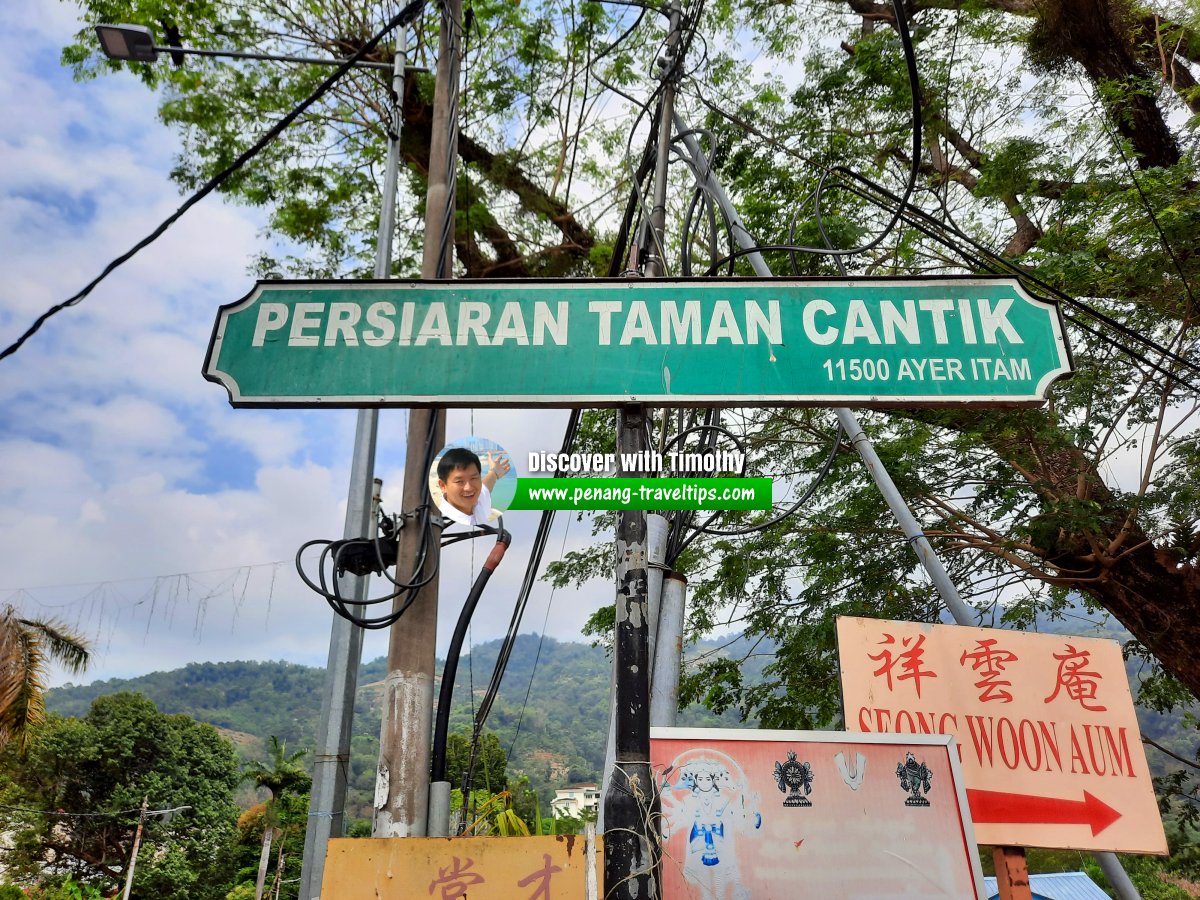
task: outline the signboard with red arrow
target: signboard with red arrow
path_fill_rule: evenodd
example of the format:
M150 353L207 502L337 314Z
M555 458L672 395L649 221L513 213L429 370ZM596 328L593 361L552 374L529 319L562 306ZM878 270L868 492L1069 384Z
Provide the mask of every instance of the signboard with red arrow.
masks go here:
M1075 801L1049 797L974 789L968 789L966 793L973 820L978 823L1087 825L1095 837L1122 816L1119 812L1085 790L1082 800Z
M979 841L985 844L1166 854L1167 847L1119 647L1115 641L1036 633L843 617L837 621L846 727L861 732L954 734L958 740L971 813Z

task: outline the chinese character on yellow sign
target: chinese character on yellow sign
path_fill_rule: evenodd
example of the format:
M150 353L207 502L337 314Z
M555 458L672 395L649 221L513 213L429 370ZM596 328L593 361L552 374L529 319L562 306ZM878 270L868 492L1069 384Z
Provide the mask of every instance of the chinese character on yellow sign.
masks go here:
M339 839L330 841L321 894L343 900L463 900L584 900L589 854L598 880L602 872L602 854L590 852L585 836L563 835L534 837L469 838Z
M1125 852L1166 853L1166 841L1141 741L1120 647L1114 641L1004 630L841 617L838 621L839 654L847 728L863 732L949 734L957 736L972 817L980 843Z

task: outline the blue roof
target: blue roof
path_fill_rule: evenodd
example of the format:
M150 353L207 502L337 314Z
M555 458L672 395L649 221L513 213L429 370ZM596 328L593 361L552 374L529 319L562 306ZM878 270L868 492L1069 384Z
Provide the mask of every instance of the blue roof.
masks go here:
M1043 874L1030 874L1030 886L1034 900L1109 900L1108 895L1102 890L1083 872ZM999 896L996 877L985 876L984 881L989 900L996 900Z

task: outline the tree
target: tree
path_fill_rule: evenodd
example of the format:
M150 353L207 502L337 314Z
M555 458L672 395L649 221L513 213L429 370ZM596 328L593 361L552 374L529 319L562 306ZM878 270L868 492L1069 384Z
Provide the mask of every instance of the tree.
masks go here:
M589 255L596 246L591 222L579 219L570 204L579 194L586 167L573 162L591 144L603 139L595 90L589 91L584 67L596 54L607 18L599 2L570 6L489 2L474 6L474 31L465 35L468 56L464 111L469 121L459 140L459 153L466 167L460 178L455 254L469 276L590 275ZM351 272L369 275L390 104L390 74L355 69L295 127L224 189L241 200L269 209L274 231L313 250L303 257L258 260L259 272L278 272L286 268L312 276ZM335 0L309 5L301 18L286 3L258 2L251 14L245 4L224 0L197 5L186 0L82 0L87 21L140 21L179 36L189 45L218 49L254 49L328 58L350 56L395 13L387 4ZM219 170L251 142L264 121L288 111L329 73L313 67L282 67L276 63L234 65L201 63L176 70L144 64L133 68L148 86L167 88L163 120L187 133L189 149L175 174L182 185L193 187ZM432 121L430 76L415 76L405 83L402 146L414 202L399 205L411 216L398 224L398 272L415 268ZM99 56L91 31L85 30L63 56L81 78L125 67ZM436 16L417 21L413 63L428 65L437 45ZM370 60L391 62L391 49L373 52ZM593 220L606 206L587 211Z
M263 801L247 810L239 817L238 826L240 837L238 844L238 883L225 900L253 900L258 889L257 877L263 870L261 865L262 835L266 832L273 832L271 851L275 866L274 871L265 882L263 896L277 900L297 897L309 803L308 793L283 793L273 805ZM370 834L368 823L366 837Z
M237 810L232 797L239 777L235 748L212 728L180 715L163 715L147 698L132 694L116 694L96 699L86 717L74 720L51 715L32 737L24 757L9 749L4 760L6 809L2 815L5 830L13 835L6 863L10 874L33 883L54 875L70 875L80 882L112 891L123 883L142 797L149 797L152 810L170 811L147 817L134 881L134 895L186 900L222 900L232 878L229 850L234 843Z
M1194 157L1180 152L1164 123L1195 98L1187 75L1155 82L1143 63L1160 40L1186 43L1187 28L1162 20L1157 28L1108 29L1107 21L1127 16L1154 22L1149 9L1119 11L1105 4L1087 20L1105 32L1104 42L1079 45L1069 5L985 4L982 11L948 13L918 2L911 13L922 77L919 96L926 130L917 183L934 211L931 237L913 228L899 230L855 271L874 273L1001 269L1005 260L934 240L955 222L1031 274L1091 304L1121 324L1196 362L1194 282L1197 204ZM871 419L879 450L966 594L986 611L1016 625L1029 625L1038 609L1061 610L1075 594L1115 615L1166 670L1200 695L1200 664L1193 625L1200 610L1196 492L1197 372L1145 346L1139 360L1113 344L1134 339L1069 306L1078 374L1056 390L1047 409L1021 411L907 410ZM775 685L744 689L728 660L705 667L712 697L775 717L831 718L834 670L831 616L842 612L935 620L939 605L847 447L842 449L825 492L792 529L721 541L691 558L697 567L738 556L700 590L698 599L739 605L750 631L781 643ZM789 97L762 98L754 106L756 129L799 136L784 150L724 124L725 176L751 197L752 227L766 232L774 191L790 191L779 163L797 156L873 174L897 190L911 161L899 112L908 97L895 30L868 26L895 23L889 5L852 3L842 46L815 48L806 61L808 83ZM782 412L757 421L753 438L777 448L762 452L760 467L777 471L814 470L823 451L804 437L822 429L819 417ZM849 244L872 234L882 213L860 198L839 190L822 212ZM956 42L977 38L1017 58L1008 81L995 79L993 60L956 58ZM779 685L788 688L790 704L769 699ZM793 560L804 560L804 574L797 588ZM820 241L809 223L805 243ZM1174 64L1192 65L1183 51Z
M718 172L760 242L867 248L844 259L851 275L1006 271L1089 303L1065 308L1078 371L1041 410L901 410L866 417L879 451L966 596L987 616L1021 626L1042 610L1061 611L1074 595L1109 611L1134 634L1153 668L1151 695L1167 703L1184 689L1200 697L1200 454L1196 280L1200 239L1194 113L1200 111L1197 23L1180 10L1111 1L917 0L900 5L863 0L834 0L818 6L759 0L689 6L699 37L687 40L680 108L704 130ZM463 101L457 254L461 274L577 274L600 270L612 252L621 266L645 193L646 156L637 154L657 97L644 71L662 36L661 21L585 2L570 6L476 4ZM693 630L734 623L777 648L765 685L742 684L736 660L711 659L690 690L777 724L832 721L838 709L831 621L840 612L935 620L940 607L850 447L841 445L822 492L788 523L762 532L697 540L677 562L693 578ZM318 251L320 260L262 260L263 271L359 272L371 224L385 95L380 80L360 73L228 191L272 210L274 227ZM167 70L134 67L151 86L169 85L162 116L188 137L178 177L190 186L231 158L258 121L295 103L319 76L264 67ZM85 0L88 19L155 20L203 46L256 43L345 54L383 21L379 9L327 0L298 21L287 4L263 1L252 15L216 1L197 11L176 0ZM796 410L738 413L756 471L798 480L818 468L832 437L827 414ZM719 219L686 214L692 202L690 175L676 170L668 218L693 224L667 247L673 271L702 270L728 250ZM405 91L405 157L416 196L427 161L428 83L415 78ZM835 274L835 261L814 252L769 254L776 273ZM601 122L603 85L589 69L646 106ZM562 577L608 571L612 555L605 549L567 559ZM65 53L82 75L113 67L82 42ZM624 219L603 216L610 186L634 194ZM918 84L910 84L897 15L912 29ZM606 50L607 32L629 24L630 36ZM430 36L422 29L416 56L427 56ZM896 220L897 195L912 199ZM411 251L396 268L413 271Z
M72 674L79 674L86 668L90 655L87 642L58 622L22 618L13 606L7 604L0 616L0 745L13 741L20 751L25 749L29 732L45 720L44 700L46 669L49 662L54 661L62 665Z
M472 777L473 785L492 794L508 789L507 755L494 732L485 731L481 736ZM455 731L447 736L446 777L453 788L462 788L464 776L470 763L470 738Z
M263 891L269 862L272 839L277 829L278 809L281 798L288 793L306 793L311 785L311 777L300 763L309 751L301 750L287 755L285 745L274 734L269 738L270 764L254 763L248 765L242 780L253 782L257 788L266 788L271 795L264 808L262 846L255 889L254 900L262 900Z
M1200 595L1195 477L1197 470L1195 300L1195 159L1131 123L1151 117L1164 122L1196 98L1183 75L1151 92L1140 62L1104 79L1070 55L1086 53L1074 43L1054 58L1056 4L911 4L924 124L922 156L915 161L916 196L928 218L911 215L874 251L849 258L851 273L888 274L1001 270L1036 276L1185 358L1185 365L1088 313L1068 306L1078 372L1042 411L906 410L868 417L868 431L962 590L990 618L1027 626L1037 610L1061 610L1075 594L1113 613L1141 642L1133 651L1147 653L1196 695L1200 690L1196 619ZM832 617L841 613L935 620L940 605L850 448L842 444L823 492L787 525L757 534L694 544L680 562L694 581L693 628L701 634L718 621L738 624L778 648L768 684L743 685L737 659L711 659L691 682L691 693L776 723L831 722L838 712ZM835 175L817 192L816 177L841 164L900 195L912 161L907 108L910 93L897 34L890 4L855 3L820 7L825 29L840 25L845 41L811 46L799 84L717 85L705 97L723 179L738 197L751 229L766 243L822 244L812 209L819 202L825 234L839 247L863 243L884 231L894 203L867 183ZM800 479L819 469L833 431L828 416L803 411L740 414L756 474ZM806 12L781 3L738 7L767 44L794 46ZM776 272L837 273L828 257L770 254ZM1131 59L1145 60L1147 45L1191 32L1164 23L1159 30L1129 32ZM578 554L558 569L563 579L607 571L608 554ZM992 48L996 58L954 52L967 39ZM1031 29L1020 19L1040 15Z

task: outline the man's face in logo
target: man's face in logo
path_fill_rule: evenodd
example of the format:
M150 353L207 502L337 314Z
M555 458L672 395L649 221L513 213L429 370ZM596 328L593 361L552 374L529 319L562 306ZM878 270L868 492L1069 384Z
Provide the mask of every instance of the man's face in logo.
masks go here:
M445 496L447 500L454 508L467 515L472 513L480 495L482 484L481 470L475 466L453 468L446 480L438 479L438 486Z

